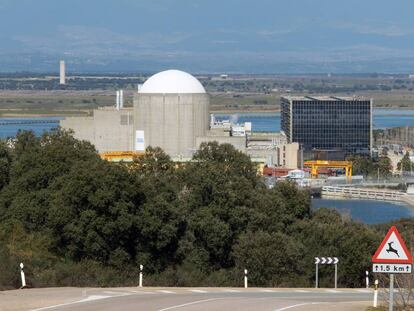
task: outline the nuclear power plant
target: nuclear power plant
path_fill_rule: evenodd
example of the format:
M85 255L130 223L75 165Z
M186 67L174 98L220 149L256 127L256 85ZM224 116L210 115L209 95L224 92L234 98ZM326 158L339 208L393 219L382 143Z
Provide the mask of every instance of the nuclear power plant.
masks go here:
M297 143L287 144L284 136L277 133L253 133L251 123L239 124L234 124L228 120L217 121L214 115L210 115L210 98L203 86L195 77L185 72L177 70L168 70L156 74L147 79L143 85L138 86L138 90L133 94L133 107L124 107L123 91L116 91L116 102L114 107L104 107L94 110L92 117L68 117L60 122L61 128L72 129L76 138L90 141L105 158L112 159L117 157L123 159L125 154L144 152L147 147L160 147L176 161L189 161L201 143L214 141L231 144L237 149L250 155L253 161L293 168L297 168L299 159L298 152L299 147Z

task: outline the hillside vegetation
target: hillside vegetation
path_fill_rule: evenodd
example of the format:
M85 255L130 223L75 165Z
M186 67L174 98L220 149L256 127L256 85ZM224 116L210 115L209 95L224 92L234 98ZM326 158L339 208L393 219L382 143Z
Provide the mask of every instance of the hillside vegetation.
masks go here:
M311 211L309 194L288 182L279 183L272 189L266 188L249 157L237 151L231 145L205 144L196 152L193 162L178 168L161 149L148 148L144 156L136 159L132 164L116 164L101 160L93 146L88 143L74 139L71 133L59 130L37 138L30 132L20 132L12 149L3 142L0 146L0 288L19 288L19 263L24 262L29 286L100 286L137 285L139 264L144 265L144 285L193 286L241 286L244 268L249 270L249 281L252 286L314 286L314 256L336 256L340 258L339 286L361 286L372 255L381 238L381 230L343 218L333 210L322 209ZM333 286L333 266L320 266L321 286Z

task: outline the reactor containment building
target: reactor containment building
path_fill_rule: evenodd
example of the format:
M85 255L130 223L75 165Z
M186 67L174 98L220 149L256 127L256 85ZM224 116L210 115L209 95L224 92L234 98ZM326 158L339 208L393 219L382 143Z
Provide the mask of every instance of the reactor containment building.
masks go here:
M159 146L167 153L173 156L177 156L190 157L194 152L196 148L196 138L205 136L209 128L209 106L210 102L209 97L204 88L196 78L189 74L182 71L174 70L168 70L156 74L149 78L139 89L134 98L134 113L135 151L144 151L146 146Z
M89 141L94 145L100 153L122 151L130 151L143 152L147 146L160 147L173 158L190 158L197 148L197 138L205 137L209 128L209 111L210 99L201 83L193 76L185 72L177 70L167 70L151 76L143 85L139 86L138 91L134 94L133 107L106 107L94 110L92 117L68 117L60 122L60 126L65 129L72 129L76 138Z

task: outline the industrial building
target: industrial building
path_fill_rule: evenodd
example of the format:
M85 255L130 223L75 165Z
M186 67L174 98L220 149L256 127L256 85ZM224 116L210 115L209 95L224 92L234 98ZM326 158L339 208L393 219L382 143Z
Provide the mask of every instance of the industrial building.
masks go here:
M110 153L114 153L114 159L125 159L130 153L143 152L148 146L160 147L176 161L188 161L199 147L201 143L214 141L232 144L236 149L249 155L254 161L273 166L284 166L293 169L298 167L299 159L299 144L287 144L285 136L275 133L253 133L251 123L239 124L233 124L229 120L217 121L209 112L210 98L203 86L196 78L189 74L178 70L167 70L154 75L145 81L134 94L133 107L123 107L123 92L117 92L116 103L113 107L107 107L96 109L91 117L68 117L60 122L61 128L72 129L76 138L90 141L105 158L111 159Z
M320 96L316 97L306 96L285 96L281 98L281 127L283 132L286 136L288 143L295 142L299 143L308 156L314 150L324 150L327 154L331 151L337 153L341 153L343 157L350 154L361 154L369 155L372 148L373 139L372 138L372 114L373 104L372 100L363 99L355 97L346 97Z

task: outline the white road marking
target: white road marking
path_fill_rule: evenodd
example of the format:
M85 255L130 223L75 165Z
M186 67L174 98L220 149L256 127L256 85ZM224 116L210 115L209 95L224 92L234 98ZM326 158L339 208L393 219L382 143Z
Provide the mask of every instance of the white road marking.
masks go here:
M30 311L38 311L52 309L61 307L75 304L82 303L99 300L110 298L119 297L123 296L130 295L129 293L121 293L117 295L91 295L86 298L77 301L66 303L60 304L44 307L33 309Z
M224 292L233 293L240 293L241 291L240 290L230 289L227 289L223 290Z
M155 292L149 291L137 290L133 291L135 290L131 290L128 292L139 294L156 294Z
M295 292L300 293L308 293L311 291L305 290L295 290Z
M357 289L356 292L366 293L370 293L373 291L369 289Z
M202 303L210 301L212 301L224 299L225 298L212 298L210 299L200 300L188 303L178 305L169 307L162 309L157 310L159 311L163 311L175 309L191 305Z
M329 289L325 290L325 292L334 293L340 293L341 291L336 290L332 289Z
M272 293L277 292L275 290L267 289L263 289L259 291L263 292Z
M323 304L327 304L327 302L313 302L309 303L305 303L297 304L285 307L278 309L274 310L277 311L281 311L295 308L308 305L314 305Z
M198 293L207 293L207 291L203 290L195 289L190 290L191 292Z
M157 292L167 294L175 294L175 292L167 290L157 290Z

